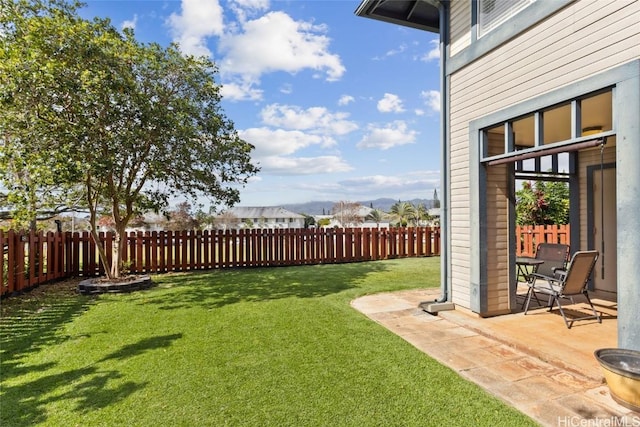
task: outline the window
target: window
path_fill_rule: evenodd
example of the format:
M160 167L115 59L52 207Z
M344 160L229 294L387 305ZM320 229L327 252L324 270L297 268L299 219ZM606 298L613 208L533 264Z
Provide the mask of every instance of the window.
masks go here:
M567 103L542 111L543 125L543 136L541 144L544 145L571 139L571 103Z
M516 172L536 172L549 171L556 173L567 170L569 162L568 152L590 147L597 143L596 138L614 135L612 110L613 92L612 88L608 88L545 108L502 122L497 123L480 130L482 161L492 165L514 162Z
M514 151L524 150L535 146L535 114L531 114L526 116L513 120L512 125L514 137Z
M580 116L581 120L581 136L587 136L602 132L613 130L612 107L612 92L609 90L594 95L583 98L580 102L581 106L581 112Z
M491 157L492 156L502 154L505 152L505 138L504 123L486 130L484 135L486 143L485 144L485 156Z
M536 0L478 0L478 38L483 36L522 10Z

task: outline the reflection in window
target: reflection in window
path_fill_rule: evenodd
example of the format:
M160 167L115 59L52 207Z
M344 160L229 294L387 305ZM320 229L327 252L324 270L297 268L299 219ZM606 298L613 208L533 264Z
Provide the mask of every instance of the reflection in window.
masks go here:
M504 125L499 125L485 130L486 151L485 156L492 156L502 154L505 152L505 148Z
M552 156L544 156L540 157L540 169L543 171L552 171L553 169L553 161Z
M612 130L612 92L610 89L605 92L584 98L580 101L581 105L581 132L580 136L586 136Z
M535 122L533 113L532 114L516 120L512 122L514 137L515 151L531 148L535 146L535 139L534 126Z
M543 111L542 115L543 119L543 137L542 144L550 144L556 142L571 140L571 104L568 103Z

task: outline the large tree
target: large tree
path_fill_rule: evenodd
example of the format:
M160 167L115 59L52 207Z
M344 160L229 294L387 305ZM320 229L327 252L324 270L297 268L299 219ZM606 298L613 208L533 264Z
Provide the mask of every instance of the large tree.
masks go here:
M0 168L1 210L4 216L12 219L15 228L35 228L36 220L53 216L78 202L79 165L70 161L69 144L58 144L56 135L50 132L51 116L64 102L59 96L66 83L59 77L66 72L70 61L66 54L74 46L64 46L63 36L72 26L73 6L63 2L35 2L0 0Z
M220 87L215 80L217 69L209 59L182 55L177 45L164 46L137 42L132 31L118 32L107 19L83 20L76 15L79 4L23 0L13 3L9 19L3 18L0 36L3 40L3 51L10 59L10 69L3 69L2 107L12 119L12 129L27 128L33 124L38 131L32 138L26 130L16 137L13 132L3 132L2 138L12 158L18 158L26 145L31 151L40 153L43 165L52 154L62 158L60 169L69 173L60 181L70 184L82 183L95 241L99 243L96 221L105 211L113 217L116 240L113 261L109 267L104 247L98 243L98 250L109 277L119 277L122 264L121 254L125 246L125 229L132 218L146 210L165 210L171 197L182 195L193 199L208 195L215 204L232 205L239 201L239 189L258 169L251 163L250 154L253 147L241 139L221 109ZM42 88L42 96L22 96L23 79L33 88ZM30 67L40 70L35 73L19 72Z

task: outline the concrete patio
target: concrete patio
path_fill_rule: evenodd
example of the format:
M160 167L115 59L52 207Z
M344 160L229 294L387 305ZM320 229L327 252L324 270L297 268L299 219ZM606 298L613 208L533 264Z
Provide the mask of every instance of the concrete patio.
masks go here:
M550 313L546 308L530 310L526 316L522 312L489 318L482 318L472 313L460 310L444 311L436 315L428 314L419 308L420 302L434 300L440 295L439 289L423 289L400 292L370 295L352 301L353 307L432 357L545 426L598 425L640 425L640 415L618 404L611 398L600 367L593 354L596 349L617 347L617 306L604 295L592 295L593 303L602 316L602 323L592 320L576 321L571 329L567 329L557 309ZM568 308L585 313L586 305L579 303ZM523 300L519 297L518 308Z

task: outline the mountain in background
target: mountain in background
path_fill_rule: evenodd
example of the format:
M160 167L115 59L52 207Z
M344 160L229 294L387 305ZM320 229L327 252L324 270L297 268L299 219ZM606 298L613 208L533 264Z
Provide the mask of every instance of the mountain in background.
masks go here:
M337 202L335 201L312 201L307 203L295 204L285 204L280 206L290 211L301 214L314 215L330 214L333 207ZM399 201L398 200L389 198L381 198L373 200L357 201L361 205L381 210L388 213L392 206ZM423 202L427 208L432 208L434 205L434 201L430 199L418 199L404 200L400 200L403 202L410 202L416 206Z

